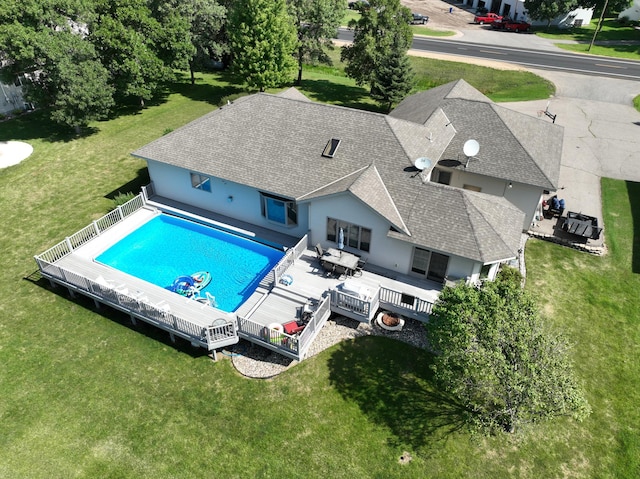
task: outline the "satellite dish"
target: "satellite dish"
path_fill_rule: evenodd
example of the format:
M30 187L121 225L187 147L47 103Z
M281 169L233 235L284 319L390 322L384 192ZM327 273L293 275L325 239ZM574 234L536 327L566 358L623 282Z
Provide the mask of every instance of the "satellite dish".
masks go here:
M478 154L480 147L479 142L473 139L471 139L466 141L463 147L463 151L466 157L473 157Z
M419 157L414 161L414 165L416 169L421 170L421 171L430 167L431 165L431 161L429 158L423 157Z

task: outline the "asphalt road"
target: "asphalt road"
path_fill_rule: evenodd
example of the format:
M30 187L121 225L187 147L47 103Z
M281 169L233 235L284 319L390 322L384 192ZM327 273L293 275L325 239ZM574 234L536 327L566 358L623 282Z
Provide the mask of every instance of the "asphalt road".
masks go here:
M566 72L587 75L633 80L640 80L640 61L594 56L544 50L476 43L471 43L459 40L447 40L422 37L414 37L412 49L448 55L471 57L520 65L531 68ZM340 29L338 39L345 41L352 41L353 33L346 29ZM505 32L498 32L502 35L515 35L522 39L530 35Z

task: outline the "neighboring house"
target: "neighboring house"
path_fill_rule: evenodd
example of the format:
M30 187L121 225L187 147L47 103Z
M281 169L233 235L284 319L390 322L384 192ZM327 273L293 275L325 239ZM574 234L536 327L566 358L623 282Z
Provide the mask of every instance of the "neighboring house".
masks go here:
M463 0L463 4L471 7L475 9L486 9L490 11L506 17L510 17L515 20L523 20L531 22L534 25L546 25L547 21L531 21L527 14L524 0ZM551 21L551 25L562 27L579 26L589 24L591 21L593 13L593 7L587 8L580 7L557 17Z
M625 18L631 21L636 21L640 20L640 0L635 0L630 7L621 12L618 16L619 19Z
M407 97L390 115L386 115L313 102L293 88L278 95L260 93L236 100L135 151L133 155L146 160L156 195L299 237L308 234L310 243L336 247L341 227L344 232L346 250L365 256L371 265L444 283L445 279L494 277L500 264L517 257L522 234L541 211L542 194L557 189L564 129L556 125L500 107L462 80ZM464 156L463 147L470 138L479 141L480 152L471 159ZM413 165L419 158L422 172Z
M7 84L0 82L0 114L5 115L9 114L17 110L23 110L32 108L26 103L23 97L21 80L18 76L15 83L11 84Z

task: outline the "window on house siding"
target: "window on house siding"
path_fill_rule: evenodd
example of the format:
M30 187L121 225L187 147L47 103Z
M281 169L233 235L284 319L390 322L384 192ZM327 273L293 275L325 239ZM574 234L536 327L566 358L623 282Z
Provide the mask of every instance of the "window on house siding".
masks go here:
M211 184L210 177L203 175L195 173L191 173L191 183L193 188L198 189L204 191L211 192Z
M265 193L260 193L261 197L261 209L262 215L270 221L288 226L293 226L297 225L297 206L295 202L289 199L276 196Z
M331 218L327 218L327 241L338 243L338 234L341 227L343 229L345 246L366 252L370 252L370 247L372 231L368 228Z

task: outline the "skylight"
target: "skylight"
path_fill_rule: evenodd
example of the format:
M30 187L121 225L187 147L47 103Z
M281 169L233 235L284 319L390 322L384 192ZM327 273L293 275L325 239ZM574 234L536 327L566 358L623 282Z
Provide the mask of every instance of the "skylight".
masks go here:
M322 156L326 157L333 158L336 152L341 141L340 139L332 138L333 139L329 140L322 154Z

